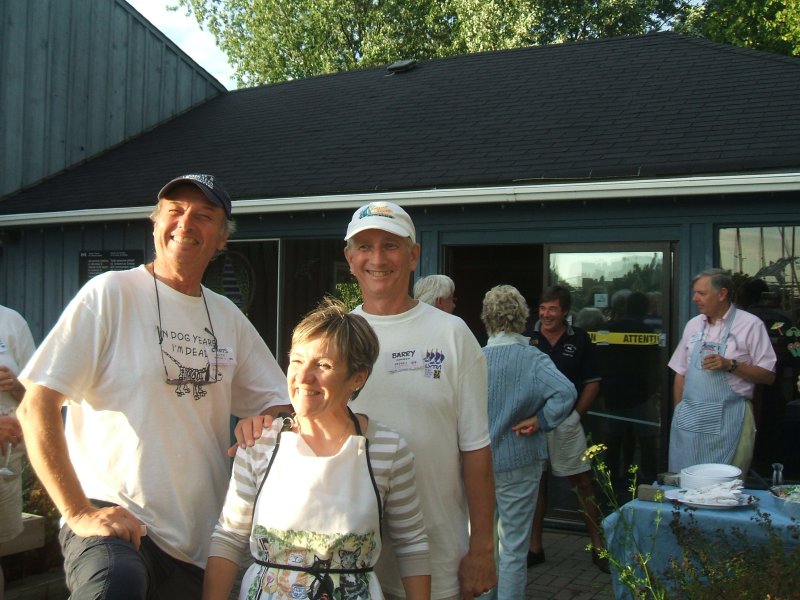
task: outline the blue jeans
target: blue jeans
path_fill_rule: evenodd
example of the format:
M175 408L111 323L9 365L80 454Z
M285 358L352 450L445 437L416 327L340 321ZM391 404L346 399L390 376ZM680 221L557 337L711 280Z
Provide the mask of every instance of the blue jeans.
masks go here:
M147 536L142 537L140 549L136 550L130 542L114 537L93 536L85 538L78 536L65 524L58 535L64 557L64 567L71 600L128 600L161 599L165 600L201 598L204 571L196 565L177 560L164 552Z
M545 461L539 460L527 466L495 474L496 511L495 515L499 557L498 576L498 586L481 598L493 599L510 599L525 598L525 590L527 582L527 554L529 547L532 521L536 506L539 485Z

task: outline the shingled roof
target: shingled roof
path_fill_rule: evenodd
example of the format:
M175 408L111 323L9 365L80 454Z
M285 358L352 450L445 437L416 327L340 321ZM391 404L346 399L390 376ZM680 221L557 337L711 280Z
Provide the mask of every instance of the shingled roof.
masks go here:
M0 202L0 214L27 213L151 205L161 184L184 171L213 172L223 179L235 200L562 181L585 181L790 170L800 170L800 60L667 33L658 33L421 61L410 71L391 74L384 68L366 69L231 92L220 96L99 157Z

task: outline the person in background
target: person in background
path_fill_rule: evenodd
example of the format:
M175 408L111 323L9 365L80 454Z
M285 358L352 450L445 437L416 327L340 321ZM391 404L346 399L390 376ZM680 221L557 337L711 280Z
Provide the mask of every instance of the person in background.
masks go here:
M455 285L452 279L445 275L431 275L421 278L414 284L413 293L415 299L427 303L448 313L453 313L456 305L456 300L454 296L455 289Z
M22 512L22 480L21 476L24 450L22 430L15 415L18 404L24 395L25 388L16 376L30 358L35 349L33 338L27 323L21 315L12 309L0 305L0 448L4 464L8 459L8 465L13 474L5 477L0 477L0 544L18 536L23 531ZM4 597L4 575L0 565L0 600Z
M538 487L547 455L547 445L543 432L550 431L562 422L572 410L577 396L574 385L559 371L547 356L529 344L529 338L522 335L529 313L527 303L517 289L509 285L499 285L488 291L484 297L481 318L490 337L483 351L487 361L489 377L489 423L494 468L499 565L497 586L487 597L492 599L524 598L527 581L526 562L533 516L537 505Z
M662 401L659 379L663 372L663 365L658 346L653 344L639 345L610 343L594 347L594 354L600 366L601 380L601 394L605 401L605 409L616 418L605 420L606 443L608 448L606 462L614 484L623 488L627 486L631 465L637 465L639 481L654 482L658 473L659 435L659 413ZM645 316L648 306L648 298L644 293L624 289L614 293L611 304L615 307L614 315L604 326L610 332L642 334L654 334L653 329L645 323Z
M605 547L600 528L601 515L597 504L590 474L591 465L582 458L587 448L586 437L581 421L599 393L601 378L596 360L594 347L586 331L568 324L567 320L571 307L571 294L564 286L552 286L542 293L538 310L539 320L535 324L530 343L551 358L557 369L571 381L578 392L577 399L567 419L552 431L545 434L549 454L550 470L554 476L567 477L578 498L580 510L591 541L593 562L601 571L609 573L608 558L600 557L599 550ZM534 566L545 561L542 536L547 495L547 475L545 475L539 493L533 525L527 566Z
M365 299L353 312L364 317L374 329L380 342L380 357L362 393L364 412L377 420L391 425L405 438L416 459L417 486L430 545L433 599L470 599L491 589L496 583L493 533L494 489L487 417L487 372L484 356L473 334L462 320L409 296L410 278L421 255L412 220L402 208L391 202L373 202L356 210L347 228L345 256ZM382 554L376 570L387 599L401 597L403 593L396 562L389 551Z
M251 416L288 403L284 376L256 329L231 301L200 284L209 261L224 248L233 228L230 198L219 180L210 174L186 174L167 183L161 190L152 216L155 260L131 270L104 273L91 279L77 294L20 375L27 389L18 411L31 463L64 520L60 540L65 559L66 582L74 598L199 598L212 529L222 507L229 475L230 415ZM67 406L66 422L62 421L62 406Z
M764 323L776 356L775 373L775 380L771 385L757 386L753 399L754 416L759 427L759 433L756 438L754 452L757 469L766 470L776 457L782 456L784 443L783 426L788 402L794 397L793 383L794 375L800 365L800 356L795 356L794 337L787 337L787 332L793 333L793 317L781 308L780 289L776 286L772 291L763 279L751 277L741 283L736 294L736 307L757 316Z
M574 326L589 332L596 332L604 328L606 321L600 309L592 307L584 307L577 312L574 321Z
M362 414L355 415L348 406L357 396L369 376L379 352L378 339L363 317L348 312L343 303L327 298L298 324L293 333L287 379L294 413L291 418L278 419L255 446L237 452L226 502L212 539L204 589L205 600L227 600L248 542L254 563L243 577L238 598L381 598L380 587L372 569L381 551L381 531L385 531L393 541L407 598L430 599L430 572L428 544L415 486L413 458L402 436Z
M669 454L669 470L676 473L689 466L704 463L722 463L735 465L742 469L742 476L746 478L752 458L755 438L755 424L751 402L756 384L772 385L775 377L776 356L763 322L757 317L734 306L732 302L733 279L727 271L715 268L702 271L692 279L693 299L700 314L690 320L685 327L682 337L668 364L675 373L674 386L674 411L671 424Z

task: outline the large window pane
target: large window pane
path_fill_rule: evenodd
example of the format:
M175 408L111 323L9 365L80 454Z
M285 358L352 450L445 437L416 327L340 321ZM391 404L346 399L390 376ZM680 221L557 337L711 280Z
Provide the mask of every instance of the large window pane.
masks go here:
M768 479L773 461L784 463L786 477L800 479L800 446L797 442L797 436L800 431L800 402L795 384L800 366L800 289L797 272L800 226L781 226L777 227L757 227L723 228L718 231L719 266L732 272L736 286L736 305L760 317L765 323L778 359L775 384L767 387L759 386L754 401L758 430L754 459L754 469Z
M633 243L630 249L595 252L571 251L562 252L554 251L549 254L550 281L569 287L572 299L571 319L573 324L587 330L595 343L595 353L602 378L599 395L584 422L585 429L595 442L603 442L609 447L605 459L617 488L622 491L628 486L628 467L637 465L642 482L652 482L664 465L661 449L661 426L666 394L665 362L669 307L668 280L665 276L664 263L668 256L666 248L649 250Z

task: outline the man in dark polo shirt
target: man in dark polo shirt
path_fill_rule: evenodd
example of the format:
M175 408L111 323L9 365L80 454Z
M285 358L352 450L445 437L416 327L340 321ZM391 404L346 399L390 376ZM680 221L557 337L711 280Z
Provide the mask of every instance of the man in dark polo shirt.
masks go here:
M543 292L539 305L539 321L535 324L530 343L549 356L560 371L575 385L578 395L573 411L561 425L546 434L551 472L553 476L567 477L578 497L580 508L591 540L593 561L603 572L609 572L608 559L600 558L598 551L605 546L599 528L601 517L595 500L590 473L591 465L582 459L587 446L581 418L589 409L599 392L601 379L595 359L593 346L587 333L583 330L569 325L566 320L571 307L570 291L561 286L553 286ZM528 565L532 566L544 562L545 556L542 544L542 532L547 496L547 476L543 475L532 529Z

